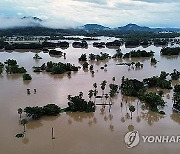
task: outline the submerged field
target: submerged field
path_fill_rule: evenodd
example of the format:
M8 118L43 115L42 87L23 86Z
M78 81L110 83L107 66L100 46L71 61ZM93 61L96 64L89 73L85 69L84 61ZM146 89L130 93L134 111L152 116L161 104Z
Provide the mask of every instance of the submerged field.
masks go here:
M115 59L110 59L105 61L91 62L88 63L93 64L95 73L93 78L91 72L81 69L77 72L72 73L70 77L65 73L61 75L53 75L47 72L35 73L32 68L34 66L39 66L49 61L75 64L77 66L83 66L77 61L81 54L86 53L88 56L90 53L99 54L104 51L112 56L116 53L116 49L100 48L94 48L91 44L95 41L88 41L89 46L88 49L74 48L70 45L66 50L56 49L66 53L66 59L62 57L51 56L47 53L40 51L28 51L30 50L7 52L4 51L0 52L0 62L4 62L8 59L16 59L19 65L25 67L28 73L32 75L32 81L23 81L22 75L14 75L3 73L0 77L0 133L0 149L2 154L23 154L42 153L46 154L53 153L67 153L80 154L91 153L95 154L108 153L114 154L121 153L132 153L136 154L141 153L174 153L180 150L179 143L168 144L152 143L153 144L140 142L138 146L132 149L128 149L124 142L124 135L129 131L134 129L139 131L141 135L179 135L180 114L172 112L172 103L173 90L164 90L164 99L167 103L163 110L167 115L162 115L148 110L134 97L124 97L123 102L121 93L112 99L112 105L110 113L107 105L103 111L101 106L97 106L95 113L63 113L55 117L44 117L38 120L28 121L26 134L23 139L18 139L14 136L23 130L23 126L19 124L19 116L16 111L19 107L24 108L28 106L42 106L51 103L57 104L63 108L67 106L67 99L68 95L78 95L81 90L88 101L88 91L93 88L93 83L97 83L99 92L101 95L100 83L106 79L108 86L112 81L112 77L116 78L115 84L120 85L122 77L135 78L141 81L145 78L159 75L162 70L170 73L175 69L180 70L180 56L163 56L159 54L162 47L157 47L152 45L146 48L141 47L133 48L125 48L124 45L120 47L124 54L132 50L139 50L154 51L155 57L159 62L155 65L151 65L149 58ZM136 62L140 61L145 66L141 69L135 69L125 66L115 65L124 62L132 62ZM134 105L136 110L133 114L133 118L130 120L130 112L128 108L130 104ZM44 59L38 60L32 58L36 52ZM51 140L51 129L53 126L55 133L55 139ZM113 38L101 37L101 41L110 41L115 39ZM99 69L107 63L107 71ZM179 80L171 82L173 86L180 83ZM96 99L96 103L101 103L105 100ZM31 94L27 95L26 89L31 89ZM105 93L109 92L109 88L105 88ZM38 89L35 95L33 89ZM150 89L150 91L155 91L155 89ZM22 117L26 117L23 113ZM122 101L123 106L120 105Z

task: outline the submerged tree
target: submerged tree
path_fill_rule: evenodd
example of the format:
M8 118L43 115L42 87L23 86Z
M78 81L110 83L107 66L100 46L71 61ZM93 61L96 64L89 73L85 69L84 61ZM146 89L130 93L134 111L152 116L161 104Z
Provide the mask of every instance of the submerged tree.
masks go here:
M165 102L161 97L161 96L155 93L149 92L151 93L147 93L140 97L140 100L145 102L150 108L150 110L158 112L156 111L158 111L158 107L164 107L165 106Z
M132 113L135 112L135 106L131 105L130 107L129 105L129 109L131 113L131 120L132 118Z
M23 76L23 80L32 80L32 78L30 74L24 74Z
M180 77L180 72L175 69L174 68L173 73L170 74L170 75L173 81L174 80L178 80Z
M24 134L26 131L26 125L28 122L28 120L27 119L23 119L22 118L21 123L24 127Z
M22 112L23 112L22 108L20 108L17 110L19 115L20 115L20 120L21 118Z
M68 103L68 108L67 106L66 111L76 112L80 111L78 112L95 112L95 106L94 102L90 101L88 102L83 99L81 94L78 96L71 96Z
M88 94L90 101L93 95L93 90L89 90L89 92Z

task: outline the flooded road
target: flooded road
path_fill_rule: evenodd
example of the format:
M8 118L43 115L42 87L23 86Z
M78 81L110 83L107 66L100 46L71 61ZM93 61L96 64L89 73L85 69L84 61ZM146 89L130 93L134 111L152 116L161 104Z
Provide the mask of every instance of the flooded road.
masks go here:
M23 126L19 124L19 116L16 111L19 107L24 108L28 106L42 106L51 103L55 103L63 108L67 106L67 95L77 95L81 90L84 94L84 96L88 101L88 91L93 88L93 84L95 81L98 85L99 96L102 92L99 85L103 80L107 80L107 85L111 84L113 75L116 79L115 83L120 85L122 76L130 78L136 78L140 80L155 75L159 75L161 71L172 72L174 68L180 71L180 56L170 57L160 56L161 47L150 46L146 48L141 47L133 48L129 48L121 47L122 52L124 53L137 49L155 52L155 57L159 62L155 66L151 66L150 59L139 58L118 60L111 59L104 62L91 62L94 66L95 74L93 78L89 71L83 71L82 69L68 77L67 74L59 75L52 75L44 72L38 73L33 73L32 66L40 66L47 61L62 62L69 62L78 66L81 66L78 59L82 53L93 53L98 54L101 52L106 52L112 55L116 53L116 49L110 49L106 48L100 49L92 47L93 41L89 41L89 49L80 49L70 47L64 50L58 49L66 53L66 60L62 57L52 57L47 53L40 52L39 55L44 59L38 60L33 60L34 52L0 52L0 63L8 59L16 59L19 65L25 67L32 76L32 81L23 81L22 75L7 75L4 71L0 78L0 153L5 154L37 154L41 153L48 154L53 153L57 154L61 153L66 154L116 154L123 153L132 154L147 153L145 154L157 153L161 154L177 153L180 149L179 143L145 143L141 140L138 146L131 149L127 148L124 142L124 135L129 131L138 130L141 135L179 135L180 125L180 115L172 112L172 99L173 91L164 90L165 94L164 99L167 103L164 109L166 115L162 115L146 110L142 104L135 98L129 97L124 97L123 101L120 93L114 98L110 113L107 105L104 111L101 106L97 106L95 113L63 113L56 117L44 117L39 120L31 121L27 124L27 129L26 136L22 139L17 139L15 135L23 131ZM131 61L141 61L144 65L143 69L138 70L132 69L128 70L128 66L123 66L115 65L121 62L127 62ZM137 108L133 115L133 119L130 119L130 113L128 107L131 103ZM55 133L55 139L51 140L51 129L53 126ZM104 64L108 65L106 71L100 69ZM31 94L27 96L26 89L31 89ZM106 100L96 99L96 103L101 103ZM37 88L37 94L33 93L33 88ZM173 81L173 85L178 84L180 81ZM108 85L104 92L109 93ZM124 105L121 107L121 101Z

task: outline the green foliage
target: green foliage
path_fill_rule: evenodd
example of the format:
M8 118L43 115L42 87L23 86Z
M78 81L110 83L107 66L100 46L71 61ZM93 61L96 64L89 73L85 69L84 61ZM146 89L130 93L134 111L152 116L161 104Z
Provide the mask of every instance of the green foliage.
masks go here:
M86 54L82 54L79 59L79 61L87 61L87 59Z
M93 53L89 54L89 59L93 61L93 60L97 60L97 61L101 60L105 60L110 58L109 54L105 53L102 53L102 51L99 55L91 54Z
M174 88L174 92L179 92L180 94L180 85L175 85Z
M96 59L96 55L92 53L89 54L89 59L93 61L94 60Z
M6 72L10 74L21 73L26 73L27 72L25 68L24 67L20 67L17 65L15 66L5 66L6 70Z
M150 57L154 56L154 52L150 51L151 52L147 52L144 50L140 51L142 50L136 50L138 51L133 50L131 51L130 52L125 54L123 58L130 58L143 57Z
M7 42L2 41L4 40L0 40L0 49L3 49L4 47L9 45L9 43Z
M8 59L8 61L7 59L5 63L6 65L5 64L6 72L10 74L21 73L26 73L27 72L25 68L23 67L19 67L19 65L17 65L17 61L12 59Z
M15 43L12 45L14 49L42 49L43 47L41 44L37 43Z
M81 42L73 42L72 46L75 48L88 48L88 43L84 40Z
M40 67L33 67L35 73L36 72L40 72L44 70L47 72L51 72L53 74L62 74L66 72L74 71L78 71L78 67L75 66L70 64L71 63L64 63L66 64L59 62L60 63L55 63L51 61L49 61L49 63L48 61L46 65L45 63Z
M28 117L32 117L32 119L38 119L44 115L43 110L43 108L41 107L35 106L37 107L26 107L24 110L24 111Z
M154 76L150 78L146 78L142 81L150 87L150 88L153 87L158 87L164 89L172 89L171 85L171 81L167 81L166 78L168 75L168 73L167 73L163 71L162 71L159 77L158 76Z
M26 119L22 119L21 122L22 125L26 125L28 122L28 120Z
M15 49L13 45L8 44L4 46L6 47L3 49L8 50L14 50Z
M134 112L135 110L135 106L131 105L129 107L130 112Z
M33 70L33 72L42 72L42 71L41 67L35 67L34 65Z
M9 60L6 60L5 64L7 64L9 66L13 66L17 65L17 61L12 59L7 59Z
M105 60L110 58L109 54L105 53L102 53L101 51L100 55L96 55L96 59L97 61L101 60Z
M175 105L176 103L176 107L178 107L180 111L180 85L175 85L174 89L173 100Z
M165 102L164 101L161 97L161 96L158 95L158 94L150 92L151 93L144 94L144 95L140 97L141 101L144 101L148 106L149 104L150 109L154 111L158 111L158 107L164 107L165 106Z
M32 58L37 59L42 59L42 57L41 57L36 53L34 57Z
M155 39L154 41L154 45L157 46L164 46L168 44L168 41L163 39Z
M135 63L135 66L136 68L143 67L143 63L142 65L140 62L136 62L138 63Z
M162 55L167 55L169 56L174 55L179 55L180 53L180 47L171 48L169 47L165 47L167 48L162 48L160 52Z
M158 90L158 94L162 97L164 93L161 89L159 92Z
M180 107L180 92L176 92L173 94L173 98L174 104L178 104Z
M178 80L180 77L180 72L175 69L174 68L173 73L170 74L170 75L173 81L174 80Z
M127 77L127 79L122 80L121 89L122 94L124 95L137 97L141 95L145 90L143 82L141 82L135 79L130 79L130 81Z
M0 63L0 67L4 67L4 65L1 61Z
M88 102L83 99L81 95L77 96L73 96L75 97L70 96L69 99L67 110L68 111L75 112L79 112L77 111L82 112L95 112L95 106L94 102L90 101Z
M123 54L121 51L121 49L117 49L116 52L117 53L113 55L112 58L122 58Z
M156 59L152 57L151 60L152 65L153 64L157 64L157 60Z
M120 47L120 46L122 42L118 40L113 40L115 41L109 42L106 43L106 47Z
M83 65L83 69L88 69L89 64L86 62L84 62Z
M33 107L26 107L24 110L24 111L28 117L32 117L32 119L38 119L42 117L43 116L56 116L61 112L61 108L58 106L54 104L48 104L43 107L37 107L39 106Z
M93 86L96 90L97 87L97 83L94 83Z
M23 111L22 108L20 108L16 111L18 111L18 114L22 114Z
M140 40L136 39L130 39L125 42L125 46L139 46L140 44Z
M90 70L92 71L94 67L92 66L94 65L90 65Z
M94 90L93 92L93 90L89 90L89 91L88 95L90 99L92 98Z
M48 104L44 106L43 109L44 115L55 116L56 116L60 113L61 109L60 107L54 104Z
M0 66L0 73L1 75L3 71L3 67L1 66Z
M111 97L114 97L116 94L118 90L119 86L115 84L109 84L110 92L111 93L109 93Z
M30 74L24 74L23 76L23 80L32 80L32 78Z

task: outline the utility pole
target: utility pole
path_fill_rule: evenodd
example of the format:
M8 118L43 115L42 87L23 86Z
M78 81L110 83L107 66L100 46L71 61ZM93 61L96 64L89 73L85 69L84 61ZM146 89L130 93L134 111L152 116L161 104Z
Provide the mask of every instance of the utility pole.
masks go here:
M54 134L54 128L52 126L52 139L55 139Z

